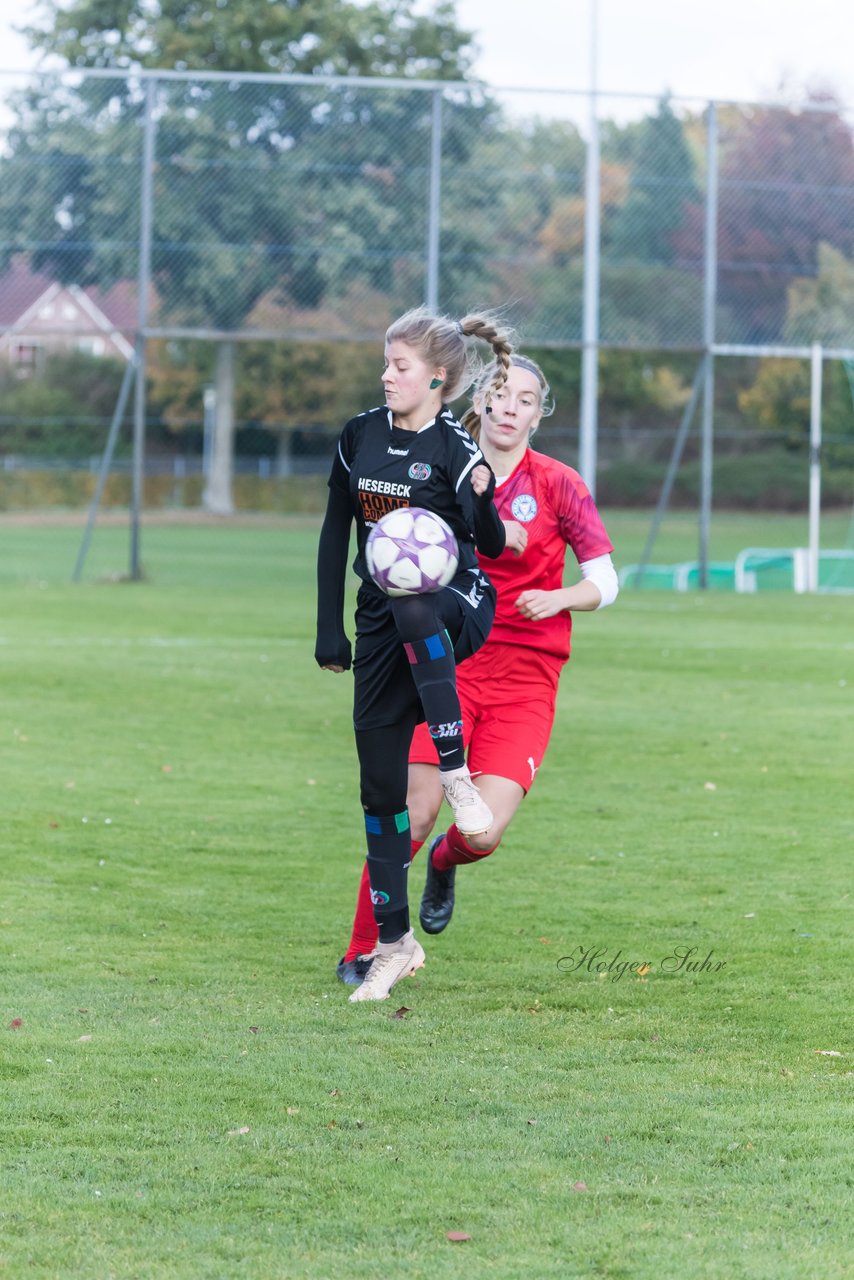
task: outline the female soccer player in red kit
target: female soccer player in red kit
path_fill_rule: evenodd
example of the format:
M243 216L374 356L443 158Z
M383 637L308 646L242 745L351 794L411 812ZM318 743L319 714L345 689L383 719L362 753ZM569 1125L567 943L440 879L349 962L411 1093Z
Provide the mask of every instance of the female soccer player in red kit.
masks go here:
M619 584L610 556L613 548L590 493L575 470L529 447L541 418L551 410L548 384L538 364L514 353L506 383L497 391L489 392L494 371L487 370L473 398L473 409L461 420L477 440L498 481L494 501L508 534L505 551L496 559L479 558L497 589L496 617L486 643L458 668L457 681L467 733L468 766L494 819L487 832L463 836L454 824L432 842L420 915L421 926L431 934L445 929L453 912L456 866L476 862L494 852L542 763L553 723L559 675L570 653L571 612L603 608L615 600ZM443 801L435 749L422 724L415 729L410 752L408 803L414 854L429 835ZM363 875L350 945L336 971L347 984L358 985L367 973L376 940L369 886ZM567 545L580 563L581 580L570 587L562 585Z

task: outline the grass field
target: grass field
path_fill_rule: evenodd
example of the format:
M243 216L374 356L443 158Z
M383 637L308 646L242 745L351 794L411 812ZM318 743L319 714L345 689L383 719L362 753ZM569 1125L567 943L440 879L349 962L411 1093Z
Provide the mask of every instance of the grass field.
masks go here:
M461 870L453 926L426 943L427 967L380 1005L350 1005L333 969L346 941L364 843L350 725L350 677L318 672L312 660L315 521L145 527L143 584L108 580L126 567L126 530L98 530L83 585L69 584L81 528L0 522L0 758L3 776L0 1275L30 1280L140 1278L361 1280L442 1277L827 1280L854 1275L851 1142L854 1060L851 1020L854 694L854 598L624 593L611 611L579 618L550 754L502 849L484 865ZM716 517L712 554L731 557L742 545L804 543L805 518ZM608 516L621 563L638 557L649 517ZM655 558L680 560L696 553L693 521L673 516ZM841 546L848 520L840 516L824 542ZM415 862L411 899L416 910L424 870Z

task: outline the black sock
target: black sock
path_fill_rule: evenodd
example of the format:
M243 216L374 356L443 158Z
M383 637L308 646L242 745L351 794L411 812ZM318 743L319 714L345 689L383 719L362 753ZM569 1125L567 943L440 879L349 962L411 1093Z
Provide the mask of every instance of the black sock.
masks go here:
M456 685L456 665L451 641L447 630L422 639L404 641L404 648L410 663L410 670L421 700L431 736L436 744L440 770L457 769L465 763L461 710Z
M380 942L387 943L396 941L410 929L407 888L412 849L408 810L401 813L386 816L366 813L367 863L371 889L371 898Z

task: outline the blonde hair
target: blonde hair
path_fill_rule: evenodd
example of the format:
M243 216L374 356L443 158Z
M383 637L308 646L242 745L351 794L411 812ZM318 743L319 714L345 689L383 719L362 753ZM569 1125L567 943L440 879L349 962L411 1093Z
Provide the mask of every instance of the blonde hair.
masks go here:
M554 402L551 396L550 387L540 366L530 358L514 352L510 355L509 365L524 369L535 376L539 384L539 397L538 410L542 418L549 416L554 412ZM488 403L490 394L506 381L506 372L501 383L495 384L495 365L487 367L482 373L472 393L472 399ZM473 405L460 419L462 425L469 433L475 441L479 441L481 422L481 411ZM530 434L534 435L535 427Z
M466 342L466 338L478 338L492 346L493 358L488 367L490 371L489 384L496 390L506 382L512 355L513 333L489 314L469 314L459 321L436 315L421 307L408 312L390 325L385 336L386 345L397 340L413 348L428 365L447 370L442 400L453 401L477 380L478 384L485 375L485 369L472 346Z

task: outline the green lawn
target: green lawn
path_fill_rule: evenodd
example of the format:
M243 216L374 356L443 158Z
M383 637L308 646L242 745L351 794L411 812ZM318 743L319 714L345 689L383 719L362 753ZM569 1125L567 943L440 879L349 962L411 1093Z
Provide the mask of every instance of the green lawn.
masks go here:
M315 520L143 529L144 584L109 580L126 567L126 530L99 529L83 585L69 584L81 528L0 524L0 763L4 786L2 889L0 1275L31 1280L479 1278L506 1280L561 1278L834 1280L854 1274L850 1211L854 1038L851 1033L854 598L624 593L611 611L579 617L549 757L501 851L484 865L460 871L456 919L442 937L425 939L427 967L380 1005L350 1005L333 969L346 941L363 842L350 723L350 677L318 672L312 660ZM732 556L742 546L804 543L806 518L719 517L713 530L713 556ZM621 563L638 557L649 517L607 515ZM695 522L672 516L656 560L693 556ZM424 870L415 862L411 899L416 910Z

